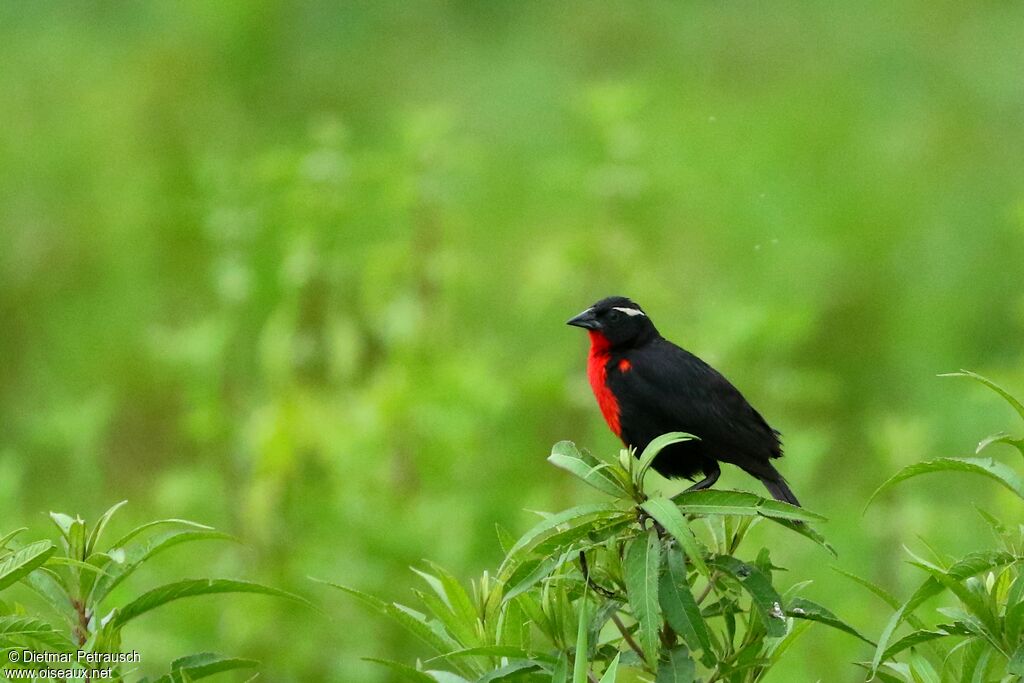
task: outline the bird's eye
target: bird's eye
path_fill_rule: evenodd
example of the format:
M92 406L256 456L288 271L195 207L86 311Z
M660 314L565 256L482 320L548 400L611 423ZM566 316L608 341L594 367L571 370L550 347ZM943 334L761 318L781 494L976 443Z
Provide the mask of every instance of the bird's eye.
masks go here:
M609 321L613 322L617 322L623 316L620 312L614 309L613 309L608 312L608 317Z

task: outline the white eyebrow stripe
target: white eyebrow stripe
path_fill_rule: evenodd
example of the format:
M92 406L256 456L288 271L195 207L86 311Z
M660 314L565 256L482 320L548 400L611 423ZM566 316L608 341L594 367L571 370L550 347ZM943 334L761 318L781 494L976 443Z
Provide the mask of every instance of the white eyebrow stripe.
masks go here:
M633 308L623 307L613 307L614 309L625 313L630 316L646 316L641 310Z

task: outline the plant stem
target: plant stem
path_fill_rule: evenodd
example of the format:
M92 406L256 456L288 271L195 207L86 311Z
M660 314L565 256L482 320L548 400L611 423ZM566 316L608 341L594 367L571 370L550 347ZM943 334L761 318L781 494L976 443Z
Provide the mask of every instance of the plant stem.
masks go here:
M88 639L89 611L86 603L81 600L73 599L72 604L78 617L78 624L74 631L75 636L79 647L83 647ZM92 679L90 675L84 680L89 683Z
M708 579L708 583L701 593L696 599L696 603L699 605L707 598L713 588L715 579L717 578L718 572L716 571L711 574Z
M628 630L622 622L617 612L613 613L611 618L626 642L635 653L640 657L641 661L646 661L646 658L642 650L629 633Z

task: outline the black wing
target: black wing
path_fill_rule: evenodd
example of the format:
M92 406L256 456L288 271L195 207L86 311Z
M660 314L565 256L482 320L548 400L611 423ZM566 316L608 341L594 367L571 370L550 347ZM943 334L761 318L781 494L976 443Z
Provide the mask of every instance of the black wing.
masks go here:
M699 358L663 338L628 353L631 366L626 372L609 372L609 383L619 402L621 421L625 437L645 443L632 444L640 448L656 436L669 431L684 431L699 437L708 456L752 470L757 470L757 464L782 455L779 435L724 376Z

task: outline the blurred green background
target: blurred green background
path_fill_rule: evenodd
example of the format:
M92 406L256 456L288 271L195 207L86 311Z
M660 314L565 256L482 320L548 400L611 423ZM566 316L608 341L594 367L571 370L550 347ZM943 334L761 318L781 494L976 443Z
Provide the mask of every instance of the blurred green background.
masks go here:
M940 476L903 486L861 514L869 492L900 466L929 456L969 454L978 438L1012 426L1010 411L980 387L934 375L967 366L1024 394L1024 86L1024 5L1004 2L556 3L438 2L1 3L0 29L0 521L49 534L46 510L95 516L121 498L131 501L119 525L168 515L205 521L242 537L240 547L197 546L132 579L134 591L183 575L249 577L312 596L331 618L285 603L247 596L179 604L142 619L125 634L151 673L175 656L208 649L260 658L268 681L386 681L389 675L358 657L413 658L427 653L402 632L306 577L333 579L393 599L410 599L411 565L432 557L467 579L499 561L495 523L521 533L534 519L528 509L555 510L591 496L544 461L552 442L568 438L602 453L616 452L585 381L586 337L562 322L604 294L626 293L642 303L666 335L721 368L785 435L788 456L780 465L804 504L832 518L824 530L841 555L837 563L905 596L918 577L900 547L922 537L954 553L989 543L972 503L1003 512L1010 503L986 483ZM890 610L830 570L830 557L781 531L761 530L777 562L791 569L782 586L814 578L805 594L877 635ZM806 637L769 681L860 680L851 662L869 654L853 640L819 630ZM762 492L756 482L729 469L723 484Z

